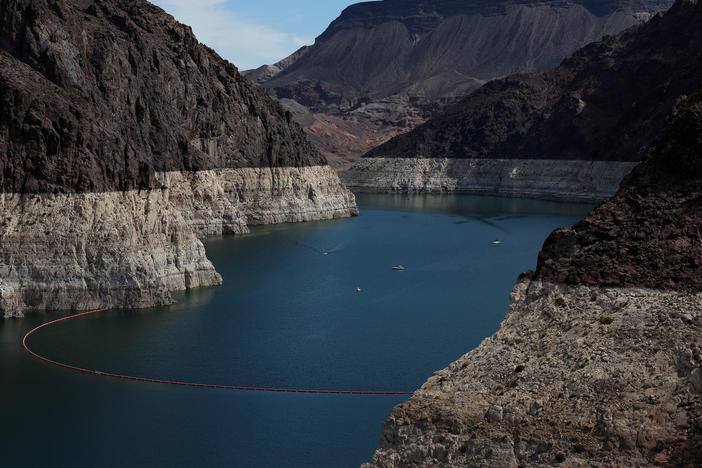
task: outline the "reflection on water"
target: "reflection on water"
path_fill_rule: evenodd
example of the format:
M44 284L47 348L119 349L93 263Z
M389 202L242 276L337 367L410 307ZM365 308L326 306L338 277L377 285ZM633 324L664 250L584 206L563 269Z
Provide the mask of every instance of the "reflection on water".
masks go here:
M358 195L361 215L353 219L253 227L249 235L206 239L207 254L223 277L223 285L175 294L173 306L143 310L113 311L60 323L32 336L33 349L52 358L95 369L129 375L218 384L270 387L380 390L411 390L418 387L433 373L478 344L498 327L507 307L509 292L518 273L534 266L539 248L551 229L572 224L587 212L588 206L489 197L373 195ZM0 321L0 400L6 402L0 432L0 455L7 466L343 466L356 466L369 459L378 442L382 420L404 397L385 398L233 392L170 387L109 379L75 373L30 358L20 344L25 331L61 313L33 313L23 320ZM403 272L390 269L401 263Z
M210 303L217 293L218 286L199 288L181 292L177 292L172 295L173 296L174 304L170 306L170 310L174 311L181 310L189 310L194 308L203 307Z
M493 216L497 213L505 214L510 213L523 217L532 214L567 216L579 216L593 208L592 204L566 203L530 199L495 197L488 196L423 194L417 195L357 193L356 197L358 205L368 209L380 208L386 210L417 211L433 211L477 218L481 215ZM500 220L515 219L508 216L501 216Z

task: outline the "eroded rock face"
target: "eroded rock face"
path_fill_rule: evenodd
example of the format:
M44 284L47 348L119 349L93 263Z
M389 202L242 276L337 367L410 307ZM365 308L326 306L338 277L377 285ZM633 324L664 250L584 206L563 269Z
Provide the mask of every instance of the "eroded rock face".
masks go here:
M641 286L697 292L702 290L702 237L700 231L702 224L702 92L685 99L645 161L624 180L620 191L572 228L555 231L546 241L539 257L537 273L544 280L577 284L599 284L619 286Z
M461 193L582 202L599 202L613 195L618 189L621 180L637 163L626 162L538 159L460 159L438 158L363 158L355 163L352 168L338 175L353 192L426 193Z
M24 309L80 310L107 307L142 307L170 303L170 291L221 284L221 278L205 255L204 247L179 213L168 200L168 193L164 191L136 191L70 194L1 194L0 255L0 309L5 317L21 315Z
M523 275L513 291L507 315L498 332L485 340L478 348L437 373L407 402L395 408L384 424L383 437L370 465L383 467L448 465L455 466L574 466L701 466L702 458L702 288L699 262L702 243L699 233L702 180L702 89L683 99L646 159L624 179L618 193L571 229L557 229L546 242L539 256L537 272ZM679 5L697 7L697 2L688 0Z
M240 75L235 67L198 42L189 28L144 0L0 0L0 314L17 317L26 309L83 309L103 307L142 307L169 303L171 291L218 284L222 280L206 257L200 236L247 232L248 225L336 218L357 214L354 198L308 141L289 113Z
M379 447L368 466L387 467L431 466L502 467L535 466L698 466L702 461L702 390L698 377L702 371L702 295L646 289L561 285L525 278L516 283L507 315L497 333L483 341L479 347L432 376L411 399L395 408L384 424Z
M348 7L311 46L293 55L291 60L245 73L285 102L294 114L297 104L308 109L296 115L317 147L332 161L354 160L373 147L394 136L412 129L445 106L469 94L488 80L512 74L545 70L557 66L561 60L583 45L647 20L654 14L671 6L672 0L627 0L612 2L570 0L556 2L527 0L467 1L386 0L381 2L364 2Z
M209 235L248 233L248 225L341 218L358 214L353 195L342 186L333 170L327 166L295 168L250 168L187 172L156 173L155 178L161 188L120 192L37 194L0 194L0 311L5 317L20 316L25 309L80 310L107 307L144 307L171 303L171 291L221 284L221 278L208 259L200 238Z

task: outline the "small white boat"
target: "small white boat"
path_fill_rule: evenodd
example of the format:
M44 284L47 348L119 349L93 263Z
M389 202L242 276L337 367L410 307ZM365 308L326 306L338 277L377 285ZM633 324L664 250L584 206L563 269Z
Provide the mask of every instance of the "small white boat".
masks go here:
M397 265L392 267L392 270L400 271L406 269L401 265Z
M496 244L500 244L503 242L498 239L496 239L491 243Z

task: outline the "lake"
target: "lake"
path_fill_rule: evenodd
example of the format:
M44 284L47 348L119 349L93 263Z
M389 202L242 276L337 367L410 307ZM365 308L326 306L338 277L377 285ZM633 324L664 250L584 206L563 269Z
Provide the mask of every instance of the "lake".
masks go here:
M390 391L414 391L434 372L460 357L496 330L505 313L510 292L519 273L535 267L537 252L552 229L573 224L591 210L590 206L519 199L461 196L362 195L357 196L361 215L352 219L257 227L248 236L211 238L206 241L208 255L224 278L224 286L176 294L176 305L137 311L111 311L54 325L38 331L29 341L34 350L48 357L89 368L144 377L239 386ZM52 366L30 357L21 346L22 335L38 324L62 316L58 313L30 313L25 319L0 321L0 396L3 406L0 433L0 456L4 466L135 466L351 467L369 459L377 445L383 419L408 396L335 395L270 393L178 387L91 376ZM390 269L401 263L403 272Z

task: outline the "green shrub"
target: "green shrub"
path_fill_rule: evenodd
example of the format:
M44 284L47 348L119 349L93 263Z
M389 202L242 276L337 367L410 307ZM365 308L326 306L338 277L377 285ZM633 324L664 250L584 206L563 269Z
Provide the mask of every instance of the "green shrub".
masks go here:
M560 297L558 297L555 301L556 306L560 307L564 307L565 306L565 302L564 298Z
M523 371L525 368L525 366L520 364L516 366L514 371L515 373L519 373Z
M612 317L604 316L599 319L599 320L601 324L606 325L611 324L613 321Z
M566 459L566 455L563 453L557 453L555 456L555 460L557 463L561 463L565 461Z

